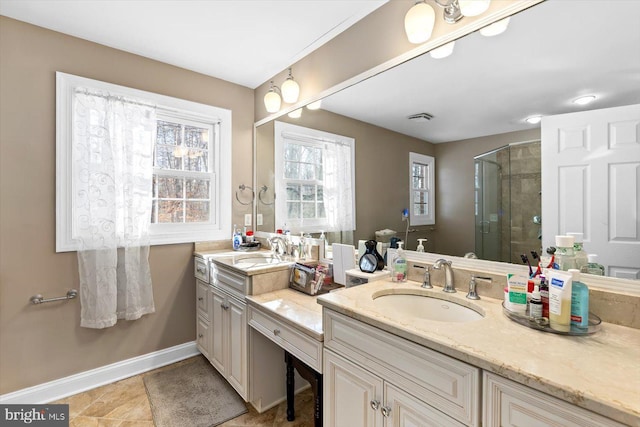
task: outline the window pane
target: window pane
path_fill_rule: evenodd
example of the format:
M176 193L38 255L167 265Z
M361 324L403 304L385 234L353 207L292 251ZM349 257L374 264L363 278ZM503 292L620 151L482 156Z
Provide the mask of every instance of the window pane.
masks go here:
M317 164L321 162L322 154L322 150L317 147L302 146L301 149L300 161L308 163L313 163Z
M154 184L158 185L154 190L153 194L157 194L158 198L183 198L183 181L181 178L171 177L166 177L154 176Z
M200 201L186 201L186 222L209 222L209 203Z
M155 166L162 169L181 170L182 168L182 164L181 151L179 147L168 146L162 145L157 145L155 151Z
M291 219L299 219L300 217L300 203L296 202L287 202L287 217Z
M187 154L184 158L185 166L185 170L201 172L208 172L208 151L204 150L196 149L189 149Z
M318 203L317 206L318 211L317 216L319 218L326 218L326 214L324 206L324 203Z
M156 200L155 199L152 203L151 222L152 223L156 223L156 219L157 207L158 201Z
M290 161L299 161L300 159L300 146L295 144L288 143L286 144L285 145L284 152L285 160Z
M209 199L209 189L210 181L201 179L186 179L186 198L191 199Z
M300 179L309 180L314 180L316 179L315 174L315 165L309 164L300 164Z
M287 161L286 163L285 161L285 169L284 174L286 179L300 179L300 173L299 169L300 165L301 164Z
M317 199L315 200L322 201L324 200L323 191L323 186L319 186L321 185L317 186Z
M157 130L156 143L164 145L181 145L181 125L173 123L157 120Z
M315 203L303 203L302 206L302 210L303 218L315 218L316 216L315 207Z
M191 148L208 149L209 134L209 130L205 128L194 127L190 126L185 126L185 145Z
M316 191L315 186L311 185L303 185L302 188L302 200L305 201L314 201L315 199Z
M174 201L160 200L158 203L159 208L158 215L158 223L182 223L184 218L184 205L182 201Z
M413 211L415 215L424 215L428 214L428 192L417 192L417 190L414 194L414 205Z
M293 200L295 201L300 200L300 185L292 184L288 184L286 189L287 195L287 200Z

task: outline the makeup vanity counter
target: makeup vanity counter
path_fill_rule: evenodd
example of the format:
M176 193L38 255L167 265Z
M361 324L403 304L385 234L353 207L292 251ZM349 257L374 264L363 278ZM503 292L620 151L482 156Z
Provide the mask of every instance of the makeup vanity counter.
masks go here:
M493 373L575 405L627 425L640 426L640 330L606 323L595 334L586 336L566 336L534 330L511 321L502 313L502 301L485 297L477 301L469 301L462 290L454 294L446 294L438 287L431 290L423 289L415 282L395 283L388 281L378 281L318 297L318 301L325 309L325 348L331 348L331 321L344 330L354 320L365 329L371 326L484 370L484 389L486 394L490 381ZM463 323L431 321L395 313L391 315L378 309L374 303L374 297L390 293L410 293L430 295L467 305L471 304L485 313L483 319ZM483 412L491 411L500 412L500 407L489 408L485 400ZM485 425L491 424L485 419Z

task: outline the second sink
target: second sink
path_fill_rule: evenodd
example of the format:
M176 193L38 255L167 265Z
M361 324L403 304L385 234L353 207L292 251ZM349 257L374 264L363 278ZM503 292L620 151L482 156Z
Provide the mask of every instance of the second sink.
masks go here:
M374 306L385 313L408 317L445 322L468 322L482 319L484 316L475 309L429 295L402 293L391 293L374 296Z

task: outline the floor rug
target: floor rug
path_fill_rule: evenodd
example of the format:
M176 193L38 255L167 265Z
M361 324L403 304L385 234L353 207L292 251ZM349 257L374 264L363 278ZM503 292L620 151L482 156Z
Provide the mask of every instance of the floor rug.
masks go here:
M155 427L213 427L247 412L245 404L243 400L220 374L216 371L204 357L200 356L195 361L185 363L170 369L164 370L144 376L144 381L151 406Z

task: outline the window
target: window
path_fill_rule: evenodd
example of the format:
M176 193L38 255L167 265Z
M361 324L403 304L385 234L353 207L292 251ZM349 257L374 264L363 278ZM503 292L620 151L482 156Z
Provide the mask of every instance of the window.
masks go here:
M78 250L73 231L78 221L74 218L72 172L74 151L72 133L74 93L78 87L107 92L153 105L156 109L156 126L153 162L153 195L149 202L151 206L150 228L151 244L166 244L230 238L231 223L231 152L231 112L224 109L111 84L57 72L57 104L56 167L57 171L56 210L56 250L60 252Z
M434 166L435 160L433 157L411 152L410 157L410 225L428 225L435 224L435 201Z
M276 197L276 228L288 227L292 232L308 231L342 231L355 229L354 162L354 150L355 140L351 138L280 122L275 122L275 176L276 194L281 196Z

